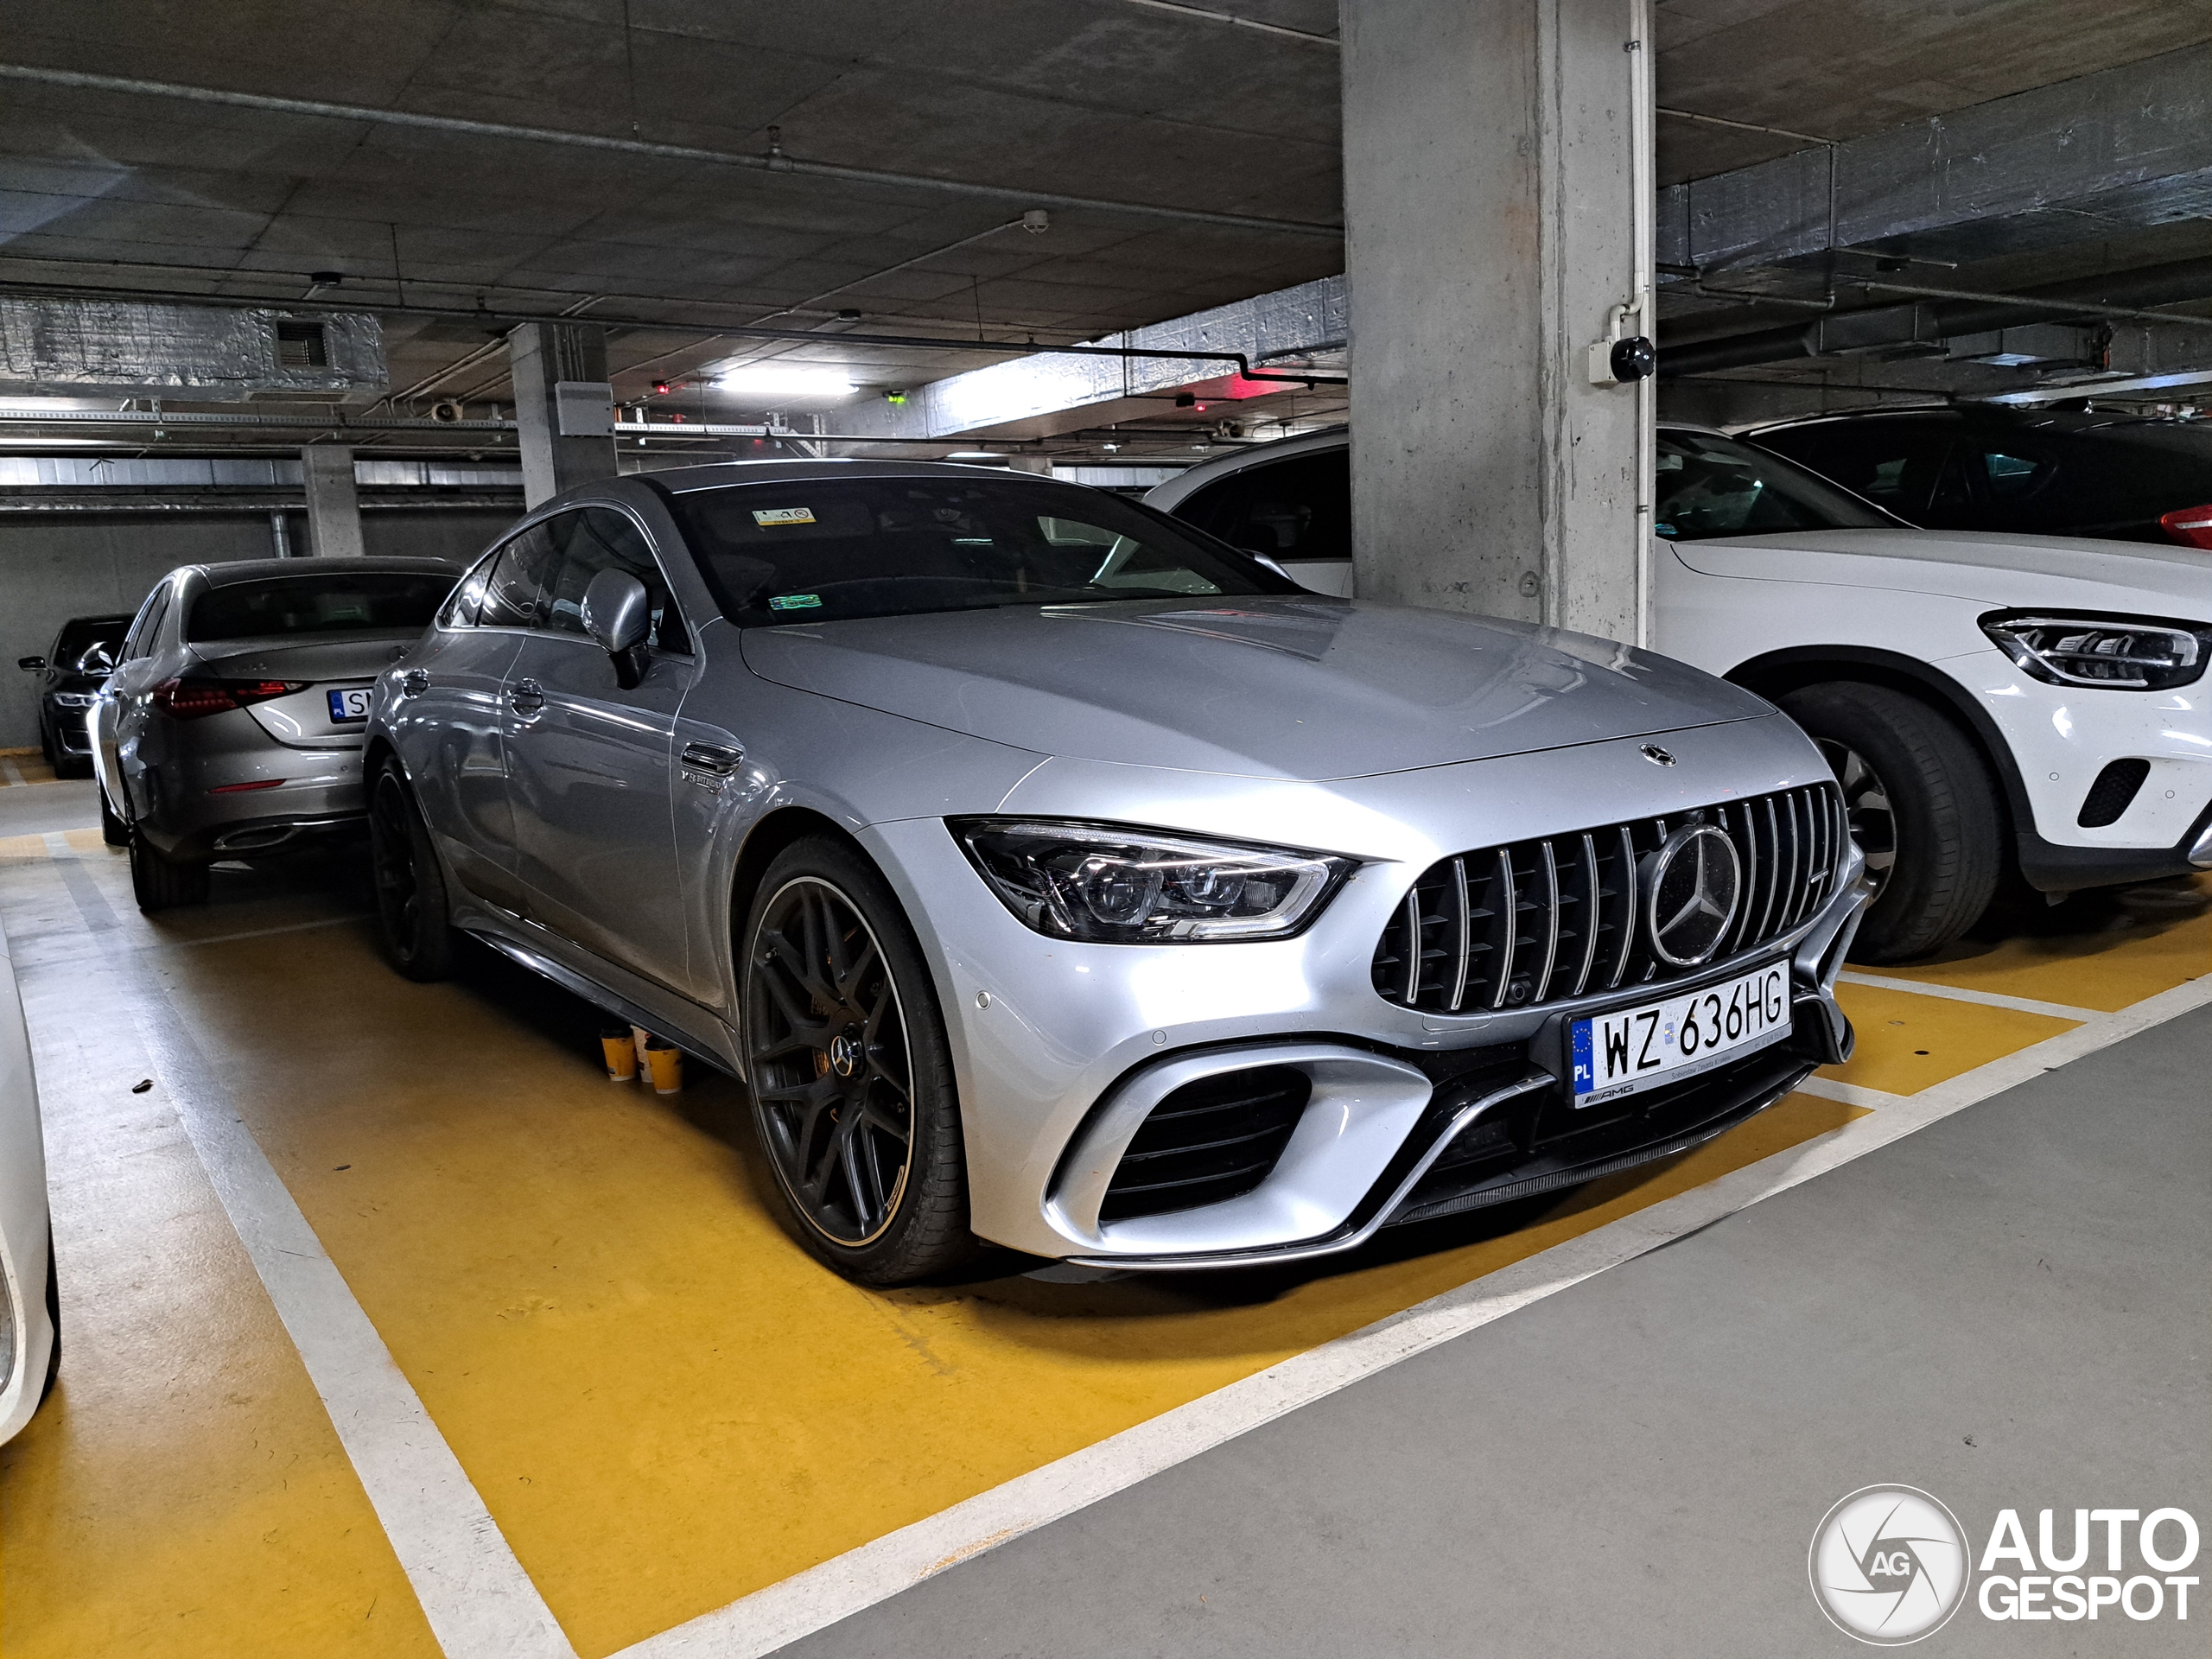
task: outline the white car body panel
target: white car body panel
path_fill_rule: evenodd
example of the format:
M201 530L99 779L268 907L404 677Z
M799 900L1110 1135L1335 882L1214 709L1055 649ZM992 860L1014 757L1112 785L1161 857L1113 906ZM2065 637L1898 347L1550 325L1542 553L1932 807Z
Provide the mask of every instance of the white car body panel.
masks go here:
M14 1317L12 1354L0 1377L0 1443L8 1440L27 1423L40 1402L56 1335L47 1305L50 1229L41 1116L29 1046L8 941L0 931L0 1273Z

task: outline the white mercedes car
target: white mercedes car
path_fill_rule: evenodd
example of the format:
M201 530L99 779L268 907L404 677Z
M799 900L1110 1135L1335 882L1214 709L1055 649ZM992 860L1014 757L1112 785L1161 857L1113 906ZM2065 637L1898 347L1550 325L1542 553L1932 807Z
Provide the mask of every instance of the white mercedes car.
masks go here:
M1836 772L1878 894L1856 938L1856 960L1894 962L1936 951L1974 925L2010 876L2050 896L2212 868L2212 694L2202 682L2212 641L2212 556L2182 546L1910 528L1872 504L1757 447L1707 429L1667 424L1658 433L1654 645L1768 697L1815 737ZM1350 593L1349 433L1341 429L1249 449L1198 467L1153 491L1147 501L1273 561L1314 591Z
M23 1427L54 1384L60 1352L58 1290L54 1265L40 1112L29 1047L8 940L0 931L0 1442L5 1442Z

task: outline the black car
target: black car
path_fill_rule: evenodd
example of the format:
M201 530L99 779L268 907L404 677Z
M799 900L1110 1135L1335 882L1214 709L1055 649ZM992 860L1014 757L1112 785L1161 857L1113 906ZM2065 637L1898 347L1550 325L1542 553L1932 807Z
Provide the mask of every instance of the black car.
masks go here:
M1979 406L1869 410L1796 420L1754 429L1741 435L1859 493L1916 526L2176 543L2212 550L2212 422L2153 417L2117 412Z
M39 702L41 751L59 778L91 777L92 767L86 717L100 686L120 654L120 641L133 620L130 614L71 619L61 626L47 655L19 658L19 669L41 676Z

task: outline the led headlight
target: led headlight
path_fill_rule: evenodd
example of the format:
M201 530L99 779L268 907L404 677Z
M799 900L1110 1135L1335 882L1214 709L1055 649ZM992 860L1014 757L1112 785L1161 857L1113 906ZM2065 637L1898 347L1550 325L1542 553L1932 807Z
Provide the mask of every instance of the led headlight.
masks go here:
M80 692L60 692L54 695L54 701L57 706L67 708L90 708L98 702L97 694Z
M1314 917L1357 863L1353 859L1288 849L1215 842L1164 832L1089 823L994 819L950 820L951 830L994 892L1020 921L1047 936L1101 943L1197 943L1279 938L1294 935Z
M2164 690L2193 683L2202 675L2209 653L2212 655L2212 626L2202 624L2116 615L1993 613L1980 619L1983 631L2031 677L2058 685L2144 690Z

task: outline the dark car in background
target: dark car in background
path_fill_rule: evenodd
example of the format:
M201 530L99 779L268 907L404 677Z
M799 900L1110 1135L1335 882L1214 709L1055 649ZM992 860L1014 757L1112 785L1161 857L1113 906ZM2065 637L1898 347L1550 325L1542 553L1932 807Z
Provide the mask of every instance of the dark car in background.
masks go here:
M87 717L100 686L120 654L120 642L132 619L129 614L73 618L62 624L46 655L19 658L18 669L38 675L39 724L41 753L60 778L86 778L93 773Z
M1925 528L2073 536L2177 543L2212 550L2212 423L2106 411L1975 406L1853 411L1755 427L1740 435L1866 497L1914 525Z

